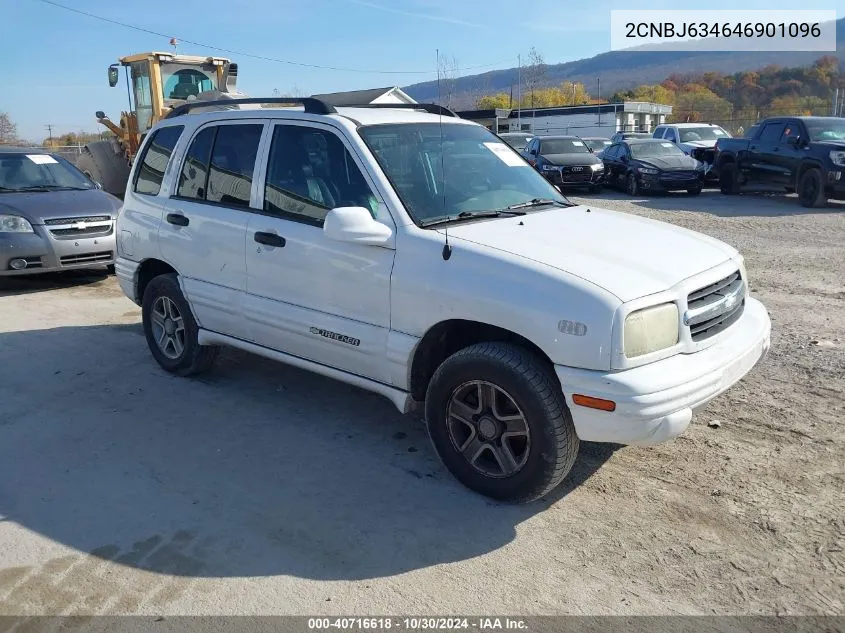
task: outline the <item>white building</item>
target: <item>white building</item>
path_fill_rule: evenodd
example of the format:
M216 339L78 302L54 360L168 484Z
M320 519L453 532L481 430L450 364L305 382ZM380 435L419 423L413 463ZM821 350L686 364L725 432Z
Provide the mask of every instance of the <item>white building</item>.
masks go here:
M541 136L548 135L567 135L609 137L619 131L634 131L651 132L656 126L666 122L666 117L672 113L672 106L646 102L628 102L609 104L503 110L499 109L464 111L457 113L461 117L478 122L499 133L524 131Z
M313 95L314 98L319 99L330 105L337 106L350 106L374 104L413 104L417 102L398 87L381 88Z

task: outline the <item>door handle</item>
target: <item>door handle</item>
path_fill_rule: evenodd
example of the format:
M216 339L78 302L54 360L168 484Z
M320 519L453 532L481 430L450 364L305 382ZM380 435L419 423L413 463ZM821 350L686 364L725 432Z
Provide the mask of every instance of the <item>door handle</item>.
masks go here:
M181 214L172 213L168 213L166 217L167 222L174 225L183 226L189 226L189 218Z
M287 244L285 238L274 233L266 232L256 232L254 235L254 241L260 244L276 247L283 247Z

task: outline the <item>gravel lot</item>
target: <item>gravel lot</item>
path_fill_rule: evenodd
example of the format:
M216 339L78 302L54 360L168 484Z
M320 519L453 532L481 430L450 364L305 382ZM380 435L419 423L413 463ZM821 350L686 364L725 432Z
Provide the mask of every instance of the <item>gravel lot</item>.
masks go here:
M9 282L0 294L0 614L403 614L841 614L845 613L845 326L845 204L808 212L792 198L759 194L732 198L707 190L697 198L679 195L633 200L613 192L577 200L672 222L725 240L745 252L754 293L766 304L773 318L773 346L769 356L746 380L699 412L684 437L654 448L585 445L569 480L551 498L525 507L493 504L458 485L439 464L418 419L400 416L387 401L345 385L241 353L227 352L215 371L198 379L171 378L154 364L141 333L139 309L122 296L113 276L67 275Z

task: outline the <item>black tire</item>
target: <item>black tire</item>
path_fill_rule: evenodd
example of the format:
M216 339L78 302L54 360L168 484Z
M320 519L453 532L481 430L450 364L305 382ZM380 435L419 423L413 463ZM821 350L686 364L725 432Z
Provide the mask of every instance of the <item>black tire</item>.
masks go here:
M435 449L447 469L465 486L483 495L499 500L515 503L525 503L538 499L556 487L570 471L577 456L579 441L558 380L552 371L537 357L523 348L510 344L489 342L476 344L458 351L443 362L434 375L427 390L425 408L428 432ZM521 467L512 474L493 476L480 472L459 450L450 427L448 411L453 395L458 394L470 381L483 381L498 388L517 406L528 434L523 446ZM482 445L489 448L495 443L501 448L504 437ZM480 423L471 437L482 440ZM483 449L476 456L492 457L493 452ZM479 403L480 414L474 418L490 417Z
M639 195L639 184L636 175L633 173L629 173L626 182L626 190L627 194L631 196L635 196Z
M148 284L145 290L142 302L142 318L144 331L151 353L162 368L171 373L181 376L193 375L210 369L214 363L219 351L218 346L202 346L197 342L198 327L190 308L182 293L175 272L154 277ZM181 317L184 329L181 353L175 358L167 356L160 347L153 332L153 308L161 297L174 303Z
M817 168L808 168L801 174L797 190L798 194L799 202L802 206L810 208L818 208L826 206L827 202L824 190L824 183L821 171Z
M115 275L115 264L111 264L106 267L108 275Z
M696 196L702 193L702 186L697 186L699 187L695 187L687 189L687 192L689 195Z
M736 195L740 193L739 176L735 163L728 163L721 168L719 174L719 182L721 192L726 195Z

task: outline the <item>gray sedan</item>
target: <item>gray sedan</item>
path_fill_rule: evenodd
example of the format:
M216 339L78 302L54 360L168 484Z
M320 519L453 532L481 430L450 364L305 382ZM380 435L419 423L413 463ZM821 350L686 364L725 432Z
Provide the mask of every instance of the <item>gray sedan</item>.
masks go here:
M21 148L0 147L0 277L82 268L113 266L115 253L114 221L121 204L119 199L107 193L64 158L46 151Z

